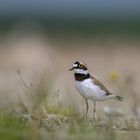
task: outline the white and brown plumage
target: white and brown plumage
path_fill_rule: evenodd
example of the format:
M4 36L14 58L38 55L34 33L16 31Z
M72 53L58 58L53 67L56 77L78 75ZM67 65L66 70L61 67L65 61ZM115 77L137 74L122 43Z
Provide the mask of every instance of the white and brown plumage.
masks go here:
M77 62L79 61L75 62L70 70L70 71L73 70L74 72L75 79L76 83L76 88L78 91L84 98L86 102L86 118L87 116L89 107L88 105L88 101L89 99L93 101L94 105L94 117L95 119L96 105L96 101L104 101L108 99L115 99L121 101L123 100L123 98L119 96L117 96L109 92L103 84L98 80L91 76L88 72L86 64L82 63L84 62Z

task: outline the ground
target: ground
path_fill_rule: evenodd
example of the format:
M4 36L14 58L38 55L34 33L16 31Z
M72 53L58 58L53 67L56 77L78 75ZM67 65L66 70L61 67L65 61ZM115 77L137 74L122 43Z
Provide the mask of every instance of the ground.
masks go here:
M139 139L140 124L139 91L140 76L139 74L140 68L139 64L140 56L139 42L131 43L133 42L119 40L107 39L104 43L94 39L76 40L64 41L66 40L51 40L47 42L43 42L41 38L33 37L13 42L13 40L5 45L13 46L13 48L8 47L3 49L1 47L0 56L0 116L0 136L2 140L35 139L33 140L39 139L43 140L48 139L60 140L67 139L93 139L116 140ZM112 92L124 98L123 102L113 100L97 103L97 114L98 118L96 121L92 119L93 114L92 109L92 102L90 102L90 110L88 115L88 119L85 119L85 102L75 89L74 84L73 74L68 71L72 64L76 60L82 60L88 65L90 73L98 79L103 82L106 87Z

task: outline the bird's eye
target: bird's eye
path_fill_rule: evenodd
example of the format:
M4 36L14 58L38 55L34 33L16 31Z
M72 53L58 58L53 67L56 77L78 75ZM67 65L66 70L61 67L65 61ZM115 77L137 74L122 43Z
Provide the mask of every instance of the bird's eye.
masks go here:
M84 65L83 64L79 64L79 68L84 68Z

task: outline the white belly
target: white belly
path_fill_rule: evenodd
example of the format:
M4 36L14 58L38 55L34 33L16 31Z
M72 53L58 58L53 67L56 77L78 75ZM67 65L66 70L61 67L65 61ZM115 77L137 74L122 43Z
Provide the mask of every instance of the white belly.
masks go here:
M102 89L98 86L93 84L91 80L92 79L86 79L83 81L76 81L76 88L79 92L84 98L93 100L94 101L101 101L106 100L107 96L105 95L105 91L101 90Z

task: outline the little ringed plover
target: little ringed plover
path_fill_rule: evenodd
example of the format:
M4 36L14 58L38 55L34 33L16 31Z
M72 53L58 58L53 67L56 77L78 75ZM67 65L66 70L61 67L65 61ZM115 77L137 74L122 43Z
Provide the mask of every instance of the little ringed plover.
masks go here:
M87 116L89 107L88 102L88 100L92 100L94 104L94 108L93 113L94 111L94 116L93 116L95 119L96 113L95 115L96 111L96 101L104 101L110 99L115 99L121 101L123 100L123 98L119 96L115 95L108 91L106 87L98 80L94 78L94 77L89 74L86 64L82 62L78 61L77 61L72 65L72 69L71 67L70 71L73 70L74 72L75 82L76 88L80 94L81 95L84 97L86 104L86 118Z

